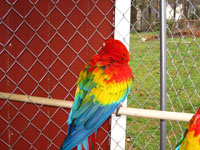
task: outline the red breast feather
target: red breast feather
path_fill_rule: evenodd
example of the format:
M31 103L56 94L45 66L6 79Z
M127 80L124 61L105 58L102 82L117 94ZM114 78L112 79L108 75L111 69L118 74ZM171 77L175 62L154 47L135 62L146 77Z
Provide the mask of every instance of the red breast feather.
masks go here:
M189 131L194 131L195 132L194 136L198 136L200 133L200 107L193 117L190 124Z

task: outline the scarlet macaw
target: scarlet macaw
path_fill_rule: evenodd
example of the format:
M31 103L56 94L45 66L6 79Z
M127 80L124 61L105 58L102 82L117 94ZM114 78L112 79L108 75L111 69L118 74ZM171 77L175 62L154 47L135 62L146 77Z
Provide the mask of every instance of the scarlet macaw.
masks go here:
M176 150L200 150L200 107L198 110L190 121L187 126L187 128L184 134L184 136L181 140L176 147Z
M125 100L128 95L132 85L133 77L132 72L128 64L129 60L129 54L127 49L123 43L118 40L113 39L105 40L105 44L99 53L92 57L92 59L88 62L80 73L77 83L77 89L75 94L75 98L68 120L68 132L66 137L62 145L61 150L69 150L77 146L79 150L82 150L82 145L87 150L89 149L89 147L93 148L94 144L89 136L95 132L107 119L112 113L119 105L119 104Z

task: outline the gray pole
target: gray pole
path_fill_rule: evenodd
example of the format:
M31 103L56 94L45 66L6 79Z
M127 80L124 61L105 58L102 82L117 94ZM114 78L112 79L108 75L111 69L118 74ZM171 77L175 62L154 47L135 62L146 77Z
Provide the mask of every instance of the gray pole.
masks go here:
M160 109L161 111L165 111L166 109L166 94L167 90L166 81L166 0L160 0ZM166 121L164 120L160 120L160 149L162 150L166 150Z

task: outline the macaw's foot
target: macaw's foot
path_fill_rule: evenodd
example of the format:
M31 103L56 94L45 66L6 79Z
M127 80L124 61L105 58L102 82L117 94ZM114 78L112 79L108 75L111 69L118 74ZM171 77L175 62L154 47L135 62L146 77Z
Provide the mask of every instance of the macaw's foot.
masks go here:
M119 114L119 110L122 106L123 107L121 103L114 112L114 114L118 117L122 115Z

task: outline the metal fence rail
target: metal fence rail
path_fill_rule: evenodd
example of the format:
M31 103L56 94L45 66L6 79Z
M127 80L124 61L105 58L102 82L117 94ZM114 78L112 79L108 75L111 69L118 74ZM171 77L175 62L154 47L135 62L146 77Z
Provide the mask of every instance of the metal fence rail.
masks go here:
M127 100L127 107L146 109L160 110L160 89L162 85L160 85L160 61L160 43L162 40L159 33L163 31L160 27L160 8L163 8L165 4L161 5L159 0L132 0L129 6L122 6L123 12L117 4L120 0L97 1L89 0L67 1L59 0L35 1L27 0L9 1L1 1L0 22L0 91L9 93L60 99L69 100L73 100L76 87L75 83L78 77L80 70L89 59L93 55L101 49L101 44L104 40L114 36L114 34L120 34L122 42L129 45L130 59L130 63L134 76L134 81L133 86ZM167 86L166 101L166 111L179 112L194 113L200 105L200 27L200 2L197 0L166 0L166 60L166 73L167 82L162 86ZM42 105L34 104L12 102L8 100L0 100L0 122L1 126L0 133L0 147L4 149L20 149L23 144L23 149L58 149L67 131L66 121L70 110L60 107L54 108ZM126 130L116 119L116 123L126 134L125 148L113 138L116 149L146 149L151 150L160 149L160 136L165 137L160 134L160 125L159 120L146 118L139 118L131 116L126 116ZM163 149L174 149L181 136L185 129L186 122L172 121L166 121L166 147L162 143ZM111 136L111 128L108 120L100 129L98 133L100 134L97 141L97 149L106 149L110 146ZM121 35L121 29L116 27L122 22L130 25L130 32ZM119 14L119 24L113 23L116 21L114 16L117 10Z

